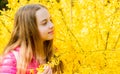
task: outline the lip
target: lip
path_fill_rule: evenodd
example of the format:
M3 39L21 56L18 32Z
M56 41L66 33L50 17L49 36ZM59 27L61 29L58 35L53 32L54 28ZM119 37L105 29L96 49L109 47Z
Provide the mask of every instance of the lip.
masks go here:
M53 34L54 33L53 29L52 31L49 31L48 34Z

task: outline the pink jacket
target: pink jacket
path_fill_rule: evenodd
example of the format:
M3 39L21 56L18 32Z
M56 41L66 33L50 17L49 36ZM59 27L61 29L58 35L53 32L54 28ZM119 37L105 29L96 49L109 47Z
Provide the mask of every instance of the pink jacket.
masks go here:
M16 58L13 52L9 52L5 57L4 55L2 62L0 64L0 74L16 74L17 71L16 66ZM36 69L39 65L35 59L36 58L32 58L31 62L28 66L27 69L26 74L30 74L30 69L34 70L34 74L38 74L37 73ZM20 48L19 47L14 50L14 51L18 53Z

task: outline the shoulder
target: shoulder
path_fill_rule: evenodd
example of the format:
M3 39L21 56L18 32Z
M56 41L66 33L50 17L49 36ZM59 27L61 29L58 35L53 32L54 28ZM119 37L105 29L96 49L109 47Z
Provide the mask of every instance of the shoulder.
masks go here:
M20 48L18 47L13 50L9 52L5 55L3 56L2 60L3 66L5 64L12 65L16 64L16 55L18 55L19 51ZM8 62L9 62L9 63L8 64Z
M13 62L15 62L15 58L13 53L11 52L9 52L9 53L3 56L2 61L3 64L11 64ZM11 62L11 63L7 63L10 62Z
M0 74L2 73L2 74L6 73L10 74L14 74L16 71L16 60L14 55L13 52L9 52L8 54L4 55L1 62L0 63Z

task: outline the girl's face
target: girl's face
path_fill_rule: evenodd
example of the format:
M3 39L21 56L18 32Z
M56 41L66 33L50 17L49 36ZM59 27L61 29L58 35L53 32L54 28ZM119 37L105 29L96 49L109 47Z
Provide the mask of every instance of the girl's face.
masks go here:
M48 40L49 40L53 39L54 29L53 23L51 22L49 13L47 9L43 8L42 8L37 11L36 12L36 18L38 27L40 34L41 37L43 41Z

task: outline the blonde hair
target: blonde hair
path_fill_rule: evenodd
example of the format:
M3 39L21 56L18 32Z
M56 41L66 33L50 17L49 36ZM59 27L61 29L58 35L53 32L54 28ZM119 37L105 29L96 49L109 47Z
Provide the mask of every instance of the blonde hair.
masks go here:
M14 28L12 33L11 38L4 51L4 54L6 54L11 51L15 49L15 48L19 46L20 47L19 58L17 62L17 74L25 74L27 67L31 60L33 56L37 59L39 63L40 61L40 57L39 59L40 55L42 58L46 58L47 61L49 61L53 54L53 40L48 40L43 43L44 42L42 42L40 37L41 37L39 33L38 28L36 21L36 17L35 15L37 10L41 9L42 8L46 8L45 6L38 4L30 4L25 6L24 6L20 8L17 12L15 16L14 23Z

